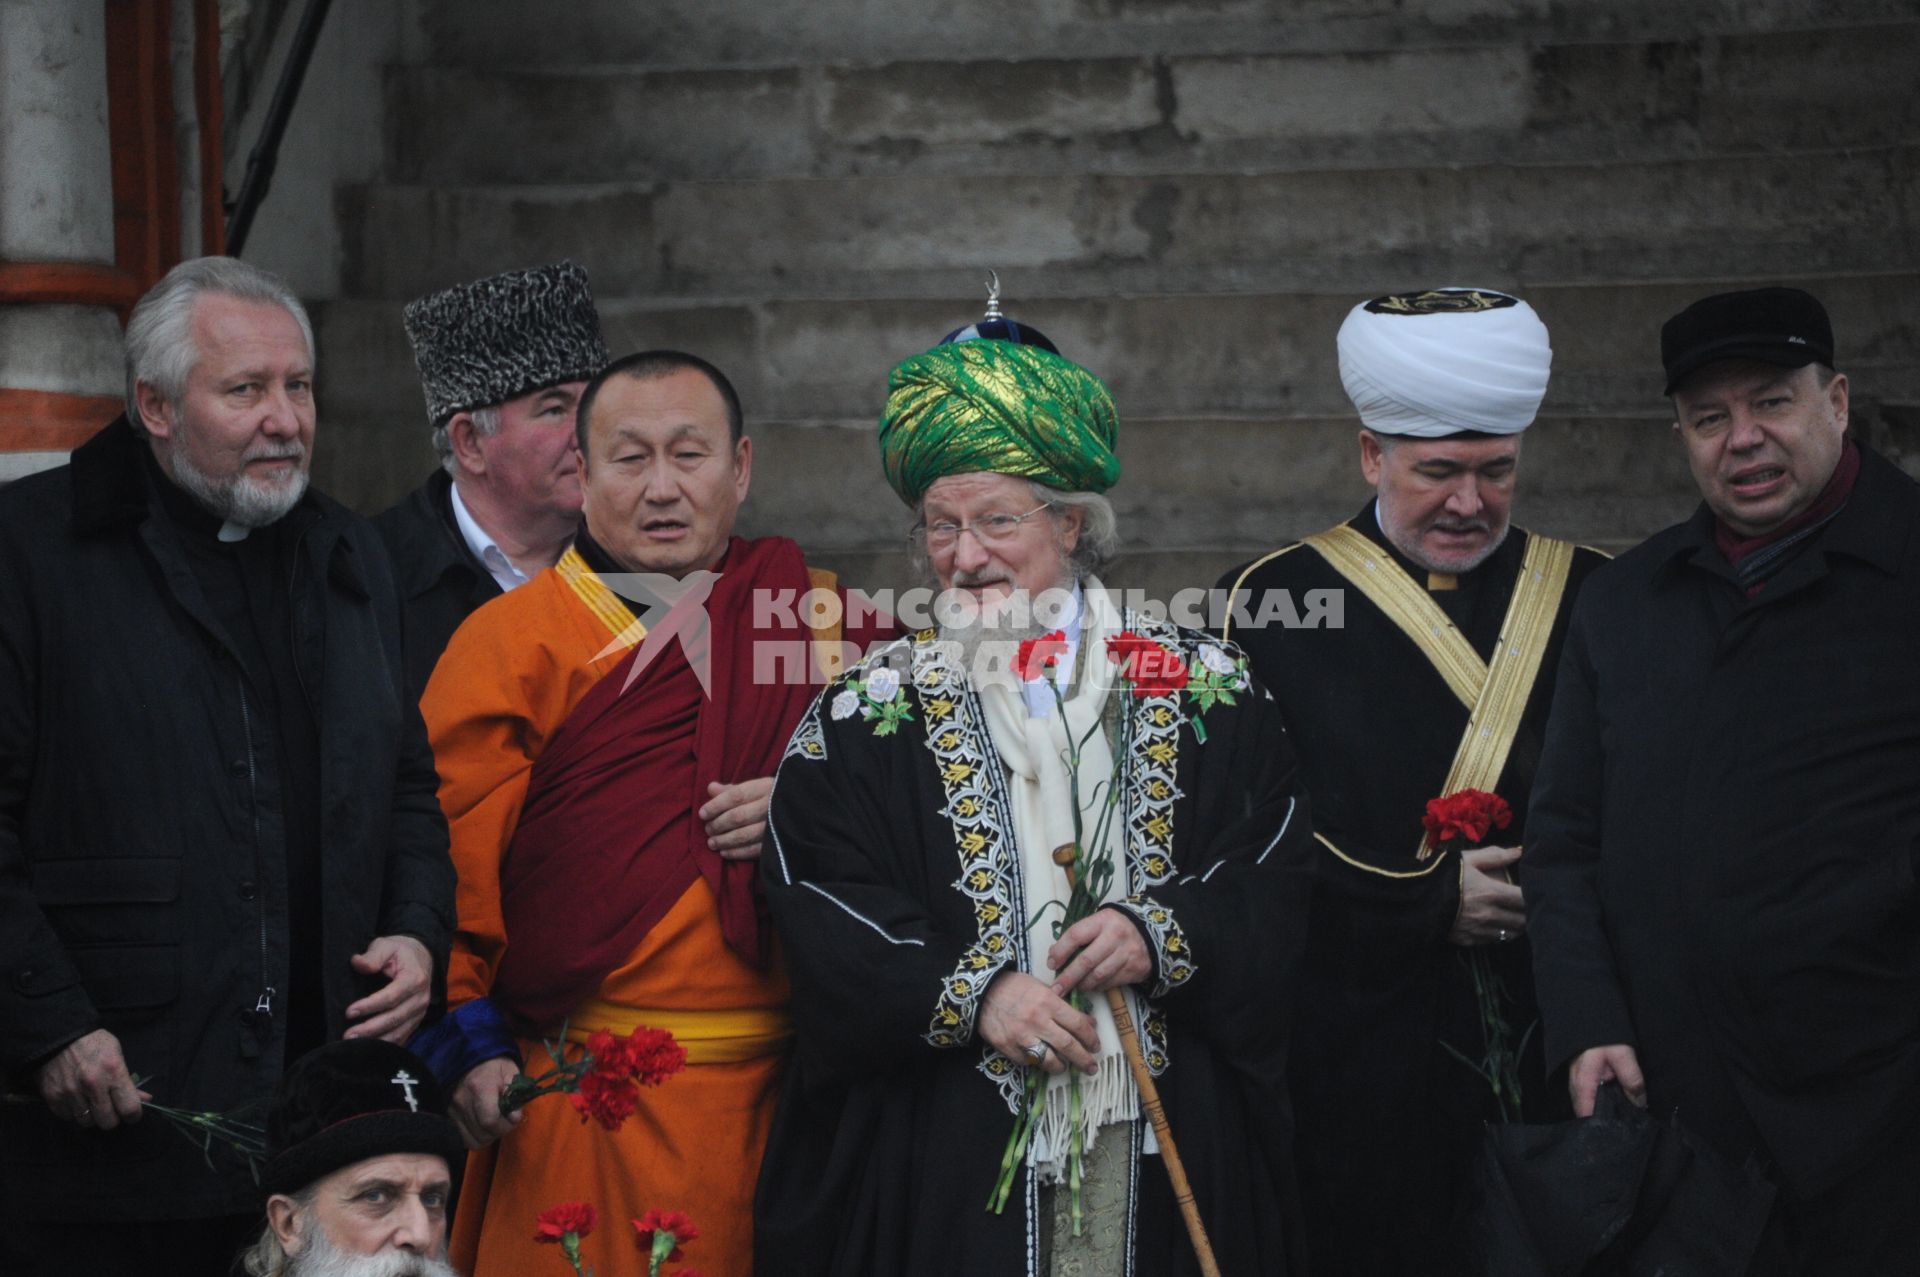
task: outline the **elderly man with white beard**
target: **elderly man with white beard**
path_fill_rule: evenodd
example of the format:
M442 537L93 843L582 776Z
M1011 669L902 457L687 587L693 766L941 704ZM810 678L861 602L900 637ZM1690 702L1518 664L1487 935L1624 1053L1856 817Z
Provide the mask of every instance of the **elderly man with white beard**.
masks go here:
M1234 648L1119 606L1097 576L1117 542L1105 491L1118 479L1117 413L1105 386L1030 330L1007 321L967 331L894 369L879 438L887 479L917 517L912 535L944 593L939 615L954 622L882 649L826 689L801 722L775 780L764 865L769 901L791 968L798 1047L761 1173L755 1218L758 1267L789 1274L1200 1272L1162 1163L1168 1163L1119 1042L1123 1020L1139 1025L1143 1067L1154 1077L1213 1252L1227 1272L1287 1273L1298 1260L1289 1120L1283 1077L1294 967L1303 937L1311 826L1284 726ZM1049 635L1022 621L1051 592L1067 603ZM1079 849L1080 898L1059 854Z
M404 1048L376 1040L335 1042L306 1055L292 1067L270 1111L267 1124L266 1227L242 1260L247 1277L456 1277L444 1258L453 1168L464 1164L465 1144L446 1112L442 1091L423 1063Z

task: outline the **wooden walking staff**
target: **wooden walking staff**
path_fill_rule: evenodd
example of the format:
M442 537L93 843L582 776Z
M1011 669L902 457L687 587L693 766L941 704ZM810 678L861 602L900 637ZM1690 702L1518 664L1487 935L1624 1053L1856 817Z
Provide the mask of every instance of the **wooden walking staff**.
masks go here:
M1222 1277L1171 1132L1153 1076L1147 1065L1138 1034L1120 988L1106 989L1107 1002L1142 1104L1149 1118L1169 1179L1203 1277ZM1072 843L1056 848L1051 858L1066 871L1069 889L1074 889L1076 850Z

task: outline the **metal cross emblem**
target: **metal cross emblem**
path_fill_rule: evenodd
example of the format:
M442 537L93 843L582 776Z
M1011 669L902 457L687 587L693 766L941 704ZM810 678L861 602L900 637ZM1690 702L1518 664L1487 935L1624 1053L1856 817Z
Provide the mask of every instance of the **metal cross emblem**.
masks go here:
M412 1077L410 1073L403 1069L394 1075L390 1081L403 1089L405 1102L411 1112L418 1112L418 1103L413 1089L419 1080Z

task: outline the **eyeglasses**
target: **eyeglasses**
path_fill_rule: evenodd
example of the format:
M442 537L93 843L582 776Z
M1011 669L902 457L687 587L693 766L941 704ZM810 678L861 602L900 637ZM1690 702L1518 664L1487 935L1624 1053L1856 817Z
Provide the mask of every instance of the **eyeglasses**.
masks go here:
M1021 515L998 513L984 515L969 523L945 521L917 525L909 534L909 540L933 550L946 550L956 546L962 533L971 532L982 545L1003 544L1013 538L1021 524L1050 507L1050 503L1043 503Z

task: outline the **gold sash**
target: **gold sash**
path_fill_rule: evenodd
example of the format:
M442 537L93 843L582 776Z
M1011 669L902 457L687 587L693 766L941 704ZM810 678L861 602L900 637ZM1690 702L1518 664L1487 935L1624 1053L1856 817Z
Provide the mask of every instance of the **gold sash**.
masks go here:
M1520 571L1490 666L1482 661L1461 632L1424 590L1380 547L1350 526L1343 525L1304 539L1405 633L1420 649L1460 701L1469 708L1469 718L1440 794L1471 788L1491 790L1504 768L1542 663L1571 568L1574 548L1571 543L1530 534ZM1423 833L1415 858L1425 862L1433 851Z
M582 1045L593 1031L604 1029L621 1037L642 1026L670 1031L678 1044L686 1048L688 1064L734 1063L780 1053L793 1037L792 1021L787 1008L714 1010L669 1010L626 1007L592 998L576 1010L567 1023L567 1040Z

